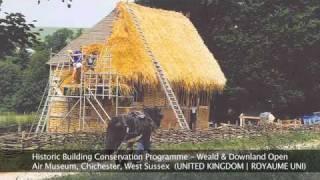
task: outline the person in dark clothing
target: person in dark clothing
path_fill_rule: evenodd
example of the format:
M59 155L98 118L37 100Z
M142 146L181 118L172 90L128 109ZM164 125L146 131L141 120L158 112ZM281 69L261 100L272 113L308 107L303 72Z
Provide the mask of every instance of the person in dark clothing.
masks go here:
M87 60L87 64L90 69L93 70L95 63L97 59L97 54L95 53L91 53L93 54L90 54Z
M138 138L137 143L138 151L149 151L150 149L151 142L150 140L152 132L156 129L160 127L161 119L164 118L160 108L144 108L143 112L135 111L128 114L115 117L109 122L106 134L106 140L105 144L106 146L106 150L116 151L119 147L122 142L127 142L133 139ZM134 145L135 141L129 144L128 147Z
M196 128L197 114L197 107L193 106L191 109L190 113L190 117L189 126L191 130L195 130Z

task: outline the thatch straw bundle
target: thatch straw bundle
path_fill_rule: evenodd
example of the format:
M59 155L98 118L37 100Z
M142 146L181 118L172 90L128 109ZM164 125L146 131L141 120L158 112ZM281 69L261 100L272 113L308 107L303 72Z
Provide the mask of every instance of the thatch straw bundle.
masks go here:
M82 47L82 53L85 55L89 55L94 53L99 54L105 46L104 44L100 44L96 43L97 44L90 44Z

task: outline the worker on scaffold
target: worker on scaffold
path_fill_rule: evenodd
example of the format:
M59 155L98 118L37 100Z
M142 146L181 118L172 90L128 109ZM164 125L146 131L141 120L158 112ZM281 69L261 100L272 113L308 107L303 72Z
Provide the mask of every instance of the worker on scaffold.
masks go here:
M97 57L97 52L94 52L90 54L87 59L87 65L90 70L94 70L94 66L98 56Z
M72 79L73 77L72 83L75 83L77 79L77 77L76 77L78 69L82 70L81 69L82 67L82 63L83 55L81 51L82 50L78 50L74 51L70 50L68 51L70 56L71 56L71 60L73 64L73 68Z

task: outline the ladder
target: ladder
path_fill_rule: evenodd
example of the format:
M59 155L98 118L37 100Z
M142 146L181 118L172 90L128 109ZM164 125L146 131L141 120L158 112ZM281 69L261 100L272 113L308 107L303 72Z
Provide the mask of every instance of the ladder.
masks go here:
M57 95L62 96L63 94L60 88L59 88L61 84L61 80L62 70L64 69L65 65L65 63L59 64L61 63L57 64L56 68L52 74L50 76L50 81L49 79L50 84L49 84L50 86L54 91L53 90L54 94L52 95Z
M40 111L42 112L43 108L44 108L46 103L45 104L48 94L47 95L49 87L49 83L48 81L44 91L40 102L36 112L35 115L34 119L38 121L35 124L35 121L33 121L31 127L29 131L29 134L31 134L31 133L36 131L35 127L36 128L37 127L36 124L37 123L39 122L38 120L41 116Z
M35 132L36 134L39 133L43 133L46 126L49 114L49 106L51 101L50 92L51 91L49 88L48 93L48 94L45 101L43 105L41 114L37 124Z
M60 77L63 69L65 65L65 63L61 63L63 64L57 64L56 69L55 68L54 72L50 72L49 82L47 87L45 90L43 97L46 96L44 103L43 100L41 102L38 109L40 110L41 108L41 113L39 114L38 121L36 128L34 131L36 134L44 132L49 118L50 106L52 98L52 96L59 95L63 95L59 87L61 82ZM34 132L33 131L33 127L31 127L30 133Z
M146 50L151 59L157 74L159 81L165 92L167 98L171 107L172 108L180 126L183 129L190 129L188 125L182 110L180 106L172 88L167 77L166 76L164 71L158 60L156 58L152 52L151 49L148 44L144 35L141 27L138 21L138 17L137 17L132 9L127 5L126 4L129 13L132 17L135 25L139 33L144 44Z

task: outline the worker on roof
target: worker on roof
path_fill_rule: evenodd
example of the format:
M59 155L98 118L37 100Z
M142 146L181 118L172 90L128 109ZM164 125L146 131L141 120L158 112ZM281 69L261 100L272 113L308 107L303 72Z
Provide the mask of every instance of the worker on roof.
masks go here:
M73 71L72 76L73 80L72 83L76 82L76 78L77 70L80 69L81 69L82 65L83 54L82 53L80 50L77 50L75 51L70 50L68 51L70 56L71 56L72 64L73 62Z
M98 57L96 52L94 52L90 54L87 60L87 64L91 71L92 70L93 70L95 62L96 62L97 58Z

